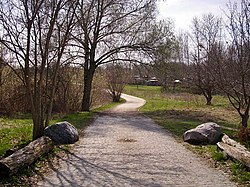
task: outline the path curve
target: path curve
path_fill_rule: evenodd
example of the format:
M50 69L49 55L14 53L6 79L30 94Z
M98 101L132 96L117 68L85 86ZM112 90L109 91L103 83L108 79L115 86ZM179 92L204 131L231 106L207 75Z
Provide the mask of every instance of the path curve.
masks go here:
M191 186L195 187L199 186L224 187L237 186L232 182L230 182L227 175L222 172L210 167L194 154L188 150L182 145L176 142L172 136L161 127L157 125L150 119L136 112L138 107L142 106L146 102L142 99L126 95L123 95L127 102L118 106L114 109L97 117L93 123L85 130L85 135L79 141L71 153L66 159L62 157L61 168L46 176L43 181L41 181L35 186L131 186L147 186L151 187L170 186Z
M109 110L109 112L114 113L127 113L134 112L138 111L138 107L139 108L145 104L146 102L145 100L140 98L125 94L122 94L121 97L126 100L126 102L115 107Z

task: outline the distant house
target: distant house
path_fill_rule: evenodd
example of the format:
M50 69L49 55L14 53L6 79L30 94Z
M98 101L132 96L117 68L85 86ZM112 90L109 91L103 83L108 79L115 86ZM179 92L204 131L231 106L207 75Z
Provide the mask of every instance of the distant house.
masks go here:
M141 76L138 75L134 76L134 80L133 84L140 85L146 84L145 83L145 79L140 77Z
M177 79L176 78L173 82L173 89L174 91L177 85L181 84L181 81Z
M175 80L174 81L175 84L181 83L181 81L177 79Z
M147 86L160 86L160 84L158 80L157 81L156 77L153 77L147 81Z

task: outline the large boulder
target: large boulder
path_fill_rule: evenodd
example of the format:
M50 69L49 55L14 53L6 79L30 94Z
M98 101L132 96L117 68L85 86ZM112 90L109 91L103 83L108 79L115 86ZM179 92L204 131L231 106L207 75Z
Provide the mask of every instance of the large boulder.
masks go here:
M183 136L184 141L193 144L215 144L220 141L220 140L222 133L220 126L215 123L211 122L207 123L205 123L198 126L194 129L189 130L184 133Z
M72 125L68 122L64 121L65 122L60 122L52 125L45 128L44 133L45 136L47 136L52 139L55 145L68 144L72 144L79 140L79 135L77 129Z

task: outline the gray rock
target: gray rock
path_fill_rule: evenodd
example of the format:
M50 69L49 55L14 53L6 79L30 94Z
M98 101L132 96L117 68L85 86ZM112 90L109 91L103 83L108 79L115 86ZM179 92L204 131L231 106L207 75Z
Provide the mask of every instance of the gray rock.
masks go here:
M54 144L58 145L65 144L72 144L79 140L79 135L77 129L72 125L68 122L64 121L65 122L60 122L52 125L45 128L44 133L45 136L47 136L53 140Z
M193 144L214 144L220 141L220 138L222 134L220 126L215 123L211 122L207 123L205 123L198 126L194 129L189 130L184 133L183 136L183 140L186 142Z

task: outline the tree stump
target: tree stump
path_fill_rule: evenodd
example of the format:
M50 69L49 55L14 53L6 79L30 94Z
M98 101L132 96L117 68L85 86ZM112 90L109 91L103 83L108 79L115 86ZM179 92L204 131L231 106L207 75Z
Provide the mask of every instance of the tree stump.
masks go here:
M4 177L17 172L20 168L27 166L33 163L37 158L46 153L47 153L52 150L54 146L53 142L49 137L43 136L43 137L36 139L38 140L33 141L23 148L17 151L11 155L7 157L0 160L0 177Z

